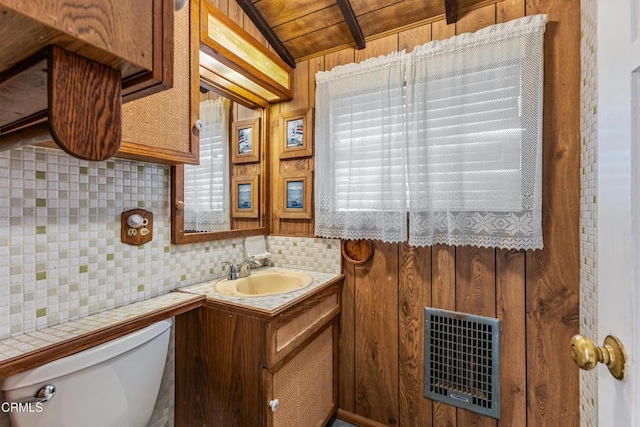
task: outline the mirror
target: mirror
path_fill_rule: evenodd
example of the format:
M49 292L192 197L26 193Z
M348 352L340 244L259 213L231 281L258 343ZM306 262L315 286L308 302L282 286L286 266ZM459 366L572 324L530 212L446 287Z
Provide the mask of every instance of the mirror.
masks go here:
M199 127L200 165L180 165L172 167L172 244L182 244L268 233L267 225L268 211L267 197L266 132L263 123L268 123L267 110L258 105L252 105L246 102L240 103L219 94L215 87L209 84L206 78L201 78L199 97L200 114Z
M241 26L207 1L190 0L192 22L190 43L192 52L198 47L198 66L192 65L191 117L200 117L201 126L194 126L191 133L191 142L197 154L199 138L201 164L195 167L179 165L172 167L172 244L189 243L268 233L269 210L267 148L270 103L293 99L293 69L264 44L255 39L244 27L248 21L241 19ZM200 94L196 91L199 78ZM227 111L227 117L220 111ZM255 32L256 27L249 23Z

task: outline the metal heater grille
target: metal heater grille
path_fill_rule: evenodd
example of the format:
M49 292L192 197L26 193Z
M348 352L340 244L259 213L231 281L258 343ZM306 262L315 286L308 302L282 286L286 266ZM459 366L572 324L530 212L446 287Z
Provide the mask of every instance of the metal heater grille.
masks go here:
M425 364L424 393L425 397L498 419L500 418L499 397L500 393L499 360L499 342L500 320L493 318L425 307Z

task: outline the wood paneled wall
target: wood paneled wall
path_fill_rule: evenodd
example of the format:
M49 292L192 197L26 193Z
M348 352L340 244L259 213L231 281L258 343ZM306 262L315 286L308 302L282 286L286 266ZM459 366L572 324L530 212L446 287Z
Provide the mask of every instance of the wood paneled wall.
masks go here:
M279 161L279 113L314 106L315 72L404 49L411 50L414 46L527 15L546 13L549 17L545 38L543 209L544 250L524 252L438 245L425 248L414 248L404 244L387 244L376 242L374 258L361 268L346 264L340 346L340 408L387 425L418 426L485 426L508 427L579 426L578 370L573 364L568 349L570 337L578 332L579 252L578 222L579 208L579 152L580 6L578 0L505 0L492 2L462 15L456 24L448 25L441 20L368 41L365 50L345 49L299 63L295 70L295 100L271 107L270 140L271 160L272 234L313 236L313 220L292 220L279 218L283 203L281 172L301 169L313 171L313 159ZM502 320L501 365L501 417L498 421L426 399L422 395L423 373L423 306L429 306L497 317Z
M286 199L282 174L301 171L309 171L312 175L314 168L313 157L289 159L280 159L282 147L281 140L285 137L284 132L280 125L280 114L308 107L313 109L315 100L315 81L314 77L316 72L324 69L325 60L324 56L313 59L296 64L293 77L294 85L294 99L288 102L281 103L270 106L269 142L270 158L270 182L271 212L270 230L271 234L295 235L309 236L314 234L314 220L302 219L280 218L285 205ZM305 131L305 137L309 137L309 132Z

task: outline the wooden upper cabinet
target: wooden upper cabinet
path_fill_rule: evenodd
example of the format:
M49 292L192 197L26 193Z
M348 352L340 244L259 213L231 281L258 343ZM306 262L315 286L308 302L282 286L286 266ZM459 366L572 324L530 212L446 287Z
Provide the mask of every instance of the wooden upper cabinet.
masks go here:
M197 164L199 159L199 139L196 124L199 117L199 84L198 65L199 27L199 1L191 0L180 10L175 12L174 21L174 59L173 64L174 76L172 88L123 105L122 111L123 115L122 127L123 135L123 144L117 156L168 164Z
M50 45L56 45L89 59L121 71L124 97L135 94L139 97L172 86L172 65L173 9L175 3L171 0L0 0L0 34L2 41L0 52L0 72L8 69Z
M137 102L174 86L174 18L185 10L188 25L189 7L175 13L173 0L0 0L0 144L0 150L54 140L58 146L74 156L90 160L104 160L120 150L123 156L149 159L135 144L146 144L136 140L137 135L120 125L129 121L128 101ZM183 162L182 158L193 161L191 142L186 146L170 147L180 154L167 161ZM189 56L190 35L187 27L186 50ZM169 153L160 153L161 157L171 157ZM185 72L188 80L191 73L187 68ZM190 93L184 92L188 104Z

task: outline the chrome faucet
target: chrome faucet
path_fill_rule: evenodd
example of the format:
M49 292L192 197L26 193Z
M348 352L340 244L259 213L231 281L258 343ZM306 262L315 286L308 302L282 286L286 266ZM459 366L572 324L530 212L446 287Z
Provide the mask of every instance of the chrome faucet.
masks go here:
M229 265L229 271L227 275L227 280L235 280L242 277L246 277L251 275L251 266L258 267L261 265L253 259L249 259L237 264L227 261L223 262L222 265Z
M228 261L224 261L226 262L222 262L222 265L229 265L229 271L227 275L227 279L230 280L234 280L239 278L239 267L238 265Z

